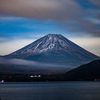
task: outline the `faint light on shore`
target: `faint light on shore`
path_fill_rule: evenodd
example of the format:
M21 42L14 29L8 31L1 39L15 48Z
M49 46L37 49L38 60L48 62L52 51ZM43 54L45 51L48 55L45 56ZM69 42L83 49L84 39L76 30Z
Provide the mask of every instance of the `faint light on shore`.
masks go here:
M4 81L5 80L1 80L2 84Z
M35 77L36 78L37 77L41 77L41 75L32 75L29 77L34 78Z
M33 78L35 76L32 75L29 77Z
M41 77L41 75L38 75L38 77Z

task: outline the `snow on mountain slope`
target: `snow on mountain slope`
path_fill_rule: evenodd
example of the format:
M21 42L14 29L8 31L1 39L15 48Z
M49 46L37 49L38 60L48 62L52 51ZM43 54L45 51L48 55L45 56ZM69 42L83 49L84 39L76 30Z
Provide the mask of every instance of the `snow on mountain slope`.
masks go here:
M32 53L30 54L34 53L32 54L37 53L38 54L44 52L50 51L54 49L55 50L61 49L65 50L66 49L68 51L67 49L72 49L74 48L70 45L72 45L71 41L68 40L61 35L52 34L48 34L50 35L47 35L34 42L27 46L23 48L16 52L12 53L14 55L26 53Z

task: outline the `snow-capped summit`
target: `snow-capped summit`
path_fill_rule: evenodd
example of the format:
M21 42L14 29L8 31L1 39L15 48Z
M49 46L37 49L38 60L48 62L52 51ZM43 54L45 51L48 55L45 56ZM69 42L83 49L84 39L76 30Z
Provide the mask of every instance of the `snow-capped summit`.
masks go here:
M67 39L61 35L59 34L51 34L47 35L39 39L27 46L21 49L16 52L12 53L14 55L18 54L29 53L27 54L31 53L31 55L33 54L37 54L35 53L39 54L40 53L49 51L54 50L63 49L61 50L68 49L72 49L72 42Z

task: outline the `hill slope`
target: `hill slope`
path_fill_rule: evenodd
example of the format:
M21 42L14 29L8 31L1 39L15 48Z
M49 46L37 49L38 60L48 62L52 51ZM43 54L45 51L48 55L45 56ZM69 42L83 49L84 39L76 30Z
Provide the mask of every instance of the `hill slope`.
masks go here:
M81 66L70 71L66 73L66 79L69 80L89 80L100 79L100 60L97 60L93 61L87 64L85 64Z

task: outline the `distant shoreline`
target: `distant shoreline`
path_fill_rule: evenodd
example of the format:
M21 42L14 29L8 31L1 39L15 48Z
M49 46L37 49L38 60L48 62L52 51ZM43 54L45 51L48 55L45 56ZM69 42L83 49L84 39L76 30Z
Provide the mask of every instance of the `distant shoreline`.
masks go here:
M80 80L76 79L67 79L65 74L53 74L49 75L51 74L47 75L45 75L41 74L43 75L37 74L0 74L0 81L4 80L2 81L7 82L41 82L56 81L100 81L100 79L80 79L82 80L78 79ZM2 82L0 82L0 83L4 83Z

